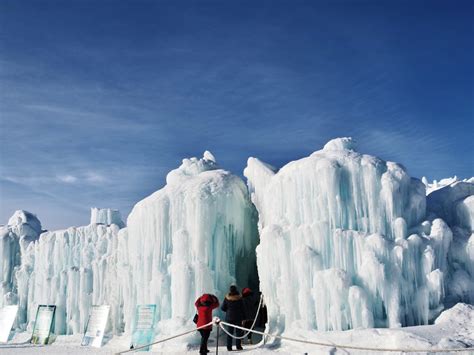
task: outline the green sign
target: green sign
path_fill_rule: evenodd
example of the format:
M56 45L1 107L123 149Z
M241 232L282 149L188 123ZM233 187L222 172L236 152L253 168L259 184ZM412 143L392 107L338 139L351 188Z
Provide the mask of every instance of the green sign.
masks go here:
M37 311L32 336L30 342L33 344L39 344L44 345L48 344L50 337L54 325L56 306L54 305L39 305Z
M136 348L150 344L153 341L155 329L156 306L154 303L149 305L137 305L135 318L133 327L132 340L131 348ZM147 346L139 351L149 351L150 346Z

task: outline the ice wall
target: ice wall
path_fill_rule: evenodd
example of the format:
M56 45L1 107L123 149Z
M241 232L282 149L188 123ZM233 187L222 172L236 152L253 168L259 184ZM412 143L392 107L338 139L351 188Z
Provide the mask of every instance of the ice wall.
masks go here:
M119 333L123 327L122 311L123 301L119 287L117 263L118 232L120 227L114 223L110 225L94 223L89 225L81 227L72 227L65 230L51 231L41 234L40 238L22 249L21 260L21 266L17 271L19 315L20 322L25 326L33 321L39 304L53 304L57 306L55 322L55 334L74 334L83 332L92 305L111 304L111 324L113 333ZM97 215L93 208L91 216L91 222L97 222Z
M23 210L17 210L9 220L7 226L0 226L0 266L1 270L0 277L0 307L10 304L16 304L18 300L17 297L17 284L15 276L16 270L20 267L21 261L21 250L27 247L28 244L38 238L41 232L41 224L37 217L31 213Z
M128 250L128 254L121 254L120 265L129 270L127 275L123 274L121 278L125 301L125 319L132 319L136 304L157 304L158 320L167 323L167 328L190 322L195 312L194 300L203 293L213 293L222 299L230 284L236 283L241 287L249 285L256 286L255 248L258 242L258 236L256 224L256 212L250 201L246 187L241 179L218 167L212 154L207 151L202 159L184 159L181 166L168 174L165 187L136 204L127 220L127 228L120 232L121 250Z
M442 310L446 290L445 286L448 269L448 252L452 239L452 231L442 219L424 221L426 210L425 186L419 180L410 178L403 166L356 152L354 142L349 137L329 141L323 149L306 158L291 162L278 171L255 158L250 158L243 174L247 177L250 193L259 213L260 244L257 248L257 261L261 286L269 311L270 329L280 331L293 327L306 329L339 330L361 327L383 326L394 327L427 323Z
M455 178L453 181L445 180L445 184L432 191L427 197L427 207L429 218L443 218L450 226L453 233L453 242L448 254L449 262L449 277L447 281L447 287L446 304L450 305L460 302L467 302L474 303L474 178L461 181Z

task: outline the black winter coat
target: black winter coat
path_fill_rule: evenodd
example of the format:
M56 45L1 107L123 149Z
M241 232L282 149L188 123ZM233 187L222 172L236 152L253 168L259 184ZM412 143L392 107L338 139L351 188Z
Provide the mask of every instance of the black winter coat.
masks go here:
M252 293L242 298L244 305L246 315L246 319L250 320L254 320L254 319L256 315L259 303L259 300L254 293Z
M230 323L239 324L246 318L245 307L242 298L240 294L234 295L227 294L221 307L222 311L226 312L225 321Z

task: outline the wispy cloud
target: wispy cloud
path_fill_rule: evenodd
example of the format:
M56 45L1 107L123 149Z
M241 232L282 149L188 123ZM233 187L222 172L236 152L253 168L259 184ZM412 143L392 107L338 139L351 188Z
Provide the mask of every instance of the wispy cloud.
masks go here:
M430 179L456 174L464 176L473 172L462 153L471 152L472 112L472 65L472 20L461 6L451 7L453 17L414 4L410 12L424 16L403 16L395 1L390 5L396 11L367 3L367 11L355 6L312 3L298 8L287 3L269 6L223 2L208 11L192 4L187 11L162 3L145 11L143 6L116 7L111 15L109 6L93 6L85 19L73 4L56 5L47 11L40 11L15 1L16 7L0 13L3 32L0 55L0 127L4 140L0 149L0 181L8 190L15 183L15 198L1 201L1 214L9 202L29 203L33 189L58 207L100 205L121 208L124 216L133 204L162 185L169 170L178 166L183 157L199 155L208 148L217 156L219 165L241 175L248 156L257 156L278 166L322 148L327 139L339 136L352 136L359 141L360 151L403 163L414 176L429 175ZM68 226L50 212L55 225ZM38 209L46 208L44 204L37 203ZM392 21L387 15L400 16Z
M76 183L78 180L78 178L74 176L70 175L60 175L56 177L59 182L61 182L69 184Z
M85 180L86 181L93 184L101 184L107 182L107 178L103 175L99 173L90 171L86 173L84 178Z

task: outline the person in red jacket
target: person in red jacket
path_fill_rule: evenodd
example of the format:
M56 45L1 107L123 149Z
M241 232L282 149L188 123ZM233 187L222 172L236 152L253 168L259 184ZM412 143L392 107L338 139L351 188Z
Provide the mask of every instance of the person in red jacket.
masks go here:
M196 300L195 305L197 309L197 314L198 318L196 324L198 328L207 324L212 321L212 310L219 306L219 302L216 296L209 294L204 294ZM207 348L207 344L210 334L212 330L212 325L210 325L199 330L201 337L200 354L206 354L210 351Z

